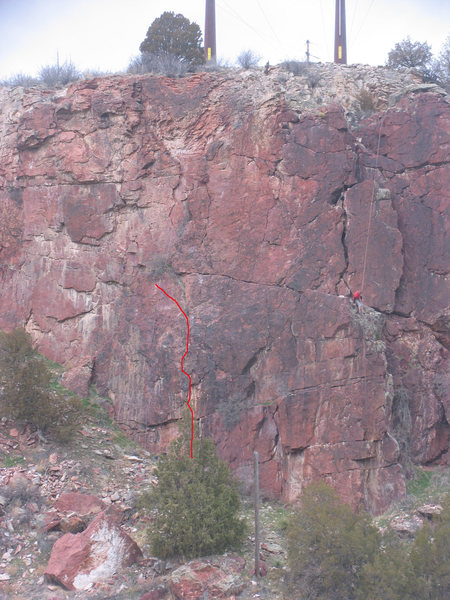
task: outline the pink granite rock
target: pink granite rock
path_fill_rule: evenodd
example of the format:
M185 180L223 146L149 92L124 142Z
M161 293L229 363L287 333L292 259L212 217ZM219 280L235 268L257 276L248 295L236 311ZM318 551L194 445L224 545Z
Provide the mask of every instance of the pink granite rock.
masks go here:
M197 73L179 80L152 76L118 76L75 82L61 95L28 91L21 96L3 89L0 152L0 329L26 324L41 353L67 366L64 383L84 396L90 381L113 403L116 422L151 451L159 455L177 435L177 422L187 403L187 379L179 367L186 345L186 320L175 305L154 286L156 282L180 303L190 320L190 346L184 365L192 377L192 402L203 432L213 437L220 452L243 481L251 481L253 450L261 457L262 493L292 501L310 479L327 478L345 499L378 512L406 493L400 460L406 456L417 464L448 464L449 454L448 352L450 335L448 307L448 171L449 106L439 93L411 93L396 104L350 127L345 110L337 105L300 107L306 83L299 77L285 83L297 92L282 92L277 73L266 77ZM361 287L367 310L359 316L348 301L349 293ZM335 72L347 78L351 70Z
M159 585L155 586L140 598L140 600L169 600L169 592L167 587L164 583Z
M208 597L212 600L220 600L232 597L242 591L244 585L240 575L245 565L244 559L230 556L213 560L200 559L191 561L172 572L170 576L170 589L175 600L196 600L202 597Z
M54 507L61 513L65 513L72 512L80 516L85 516L99 513L106 507L102 500L93 495L76 492L67 492L62 494L55 503Z
M116 521L101 512L83 532L76 534L69 533L62 536L54 545L45 573L46 580L60 585L69 590L87 590L95 583L104 581L121 569L134 563L142 557L142 552L134 541L117 525Z

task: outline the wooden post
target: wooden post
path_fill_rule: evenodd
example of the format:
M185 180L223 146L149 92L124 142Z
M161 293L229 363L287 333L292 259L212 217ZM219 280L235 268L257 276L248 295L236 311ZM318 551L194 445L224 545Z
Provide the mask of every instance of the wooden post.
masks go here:
M259 471L258 452L254 450L254 493L255 515L255 573L257 580L260 578L260 533L259 510Z

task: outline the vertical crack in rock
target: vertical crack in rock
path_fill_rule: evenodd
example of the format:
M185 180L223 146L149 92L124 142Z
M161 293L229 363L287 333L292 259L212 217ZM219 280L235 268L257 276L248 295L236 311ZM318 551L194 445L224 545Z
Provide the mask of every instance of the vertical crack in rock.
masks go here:
M345 263L345 266L343 270L339 275L337 282L335 286L335 291L338 296L339 294L339 287L341 283L344 283L348 290L349 289L347 284L344 278L348 270L349 266L349 258L347 244L346 240L347 232L347 222L348 218L345 203L345 192L343 192L341 196L342 218L341 217L342 229L341 242L342 244Z

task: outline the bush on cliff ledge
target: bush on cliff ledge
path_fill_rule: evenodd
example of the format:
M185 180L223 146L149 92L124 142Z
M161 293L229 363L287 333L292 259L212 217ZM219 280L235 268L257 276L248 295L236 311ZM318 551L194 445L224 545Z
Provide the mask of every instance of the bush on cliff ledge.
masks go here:
M77 400L68 398L56 388L53 375L44 358L33 349L30 337L24 329L17 329L10 333L0 332L0 416L4 416L22 424L33 424L42 435L49 435L57 441L62 442L68 442L75 432L81 409L81 403Z
M157 471L158 485L150 495L150 503L158 511L149 533L153 549L156 555L164 558L181 555L188 558L220 553L230 548L236 548L242 543L245 532L245 522L239 518L240 499L235 482L226 464L219 459L212 439L199 440L196 436L193 445L193 458L190 457L190 436L185 435L172 443L166 456L161 457Z

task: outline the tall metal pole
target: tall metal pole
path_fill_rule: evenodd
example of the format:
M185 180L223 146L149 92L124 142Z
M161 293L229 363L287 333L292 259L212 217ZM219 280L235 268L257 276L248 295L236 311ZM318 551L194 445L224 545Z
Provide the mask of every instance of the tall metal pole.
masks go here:
M341 64L347 64L347 56L346 33L345 0L336 0L335 30L335 39L334 62Z
M255 575L258 580L260 577L260 533L259 510L259 471L258 452L254 450L254 493L255 515Z
M306 56L308 65L310 62L310 41L308 40L306 41L307 47Z
M215 0L206 0L205 15L205 42L204 46L205 62L216 62L216 35L215 12Z

